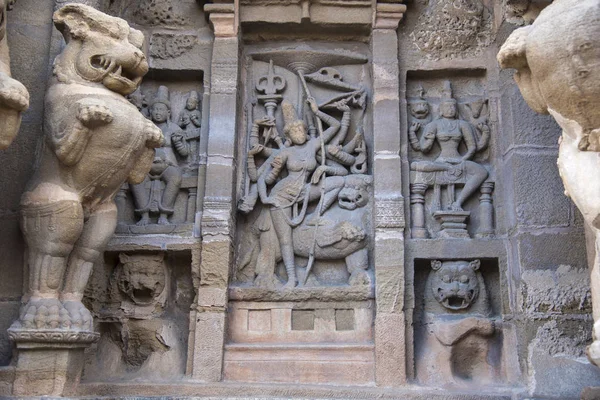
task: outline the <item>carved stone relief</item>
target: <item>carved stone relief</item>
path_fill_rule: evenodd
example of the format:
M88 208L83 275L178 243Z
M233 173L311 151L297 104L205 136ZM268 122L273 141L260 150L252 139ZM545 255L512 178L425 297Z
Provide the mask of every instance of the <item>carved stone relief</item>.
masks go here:
M199 90L194 90L197 85L185 83L171 84L176 90L171 92L166 85L156 85L150 81L129 97L130 102L155 125L161 129L165 138L163 146L157 150L150 172L140 184L123 186L117 196L117 203L119 210L119 223L116 233L133 233L137 234L166 233L191 234L196 208L198 180L199 153L202 119Z
M490 10L485 2L481 0L433 0L419 2L422 8L416 27L410 35L413 41L414 46L424 53L427 57L438 58L455 57L459 55L463 56L468 53L473 53L488 45L492 39L491 25L492 21Z
M69 335L76 340L88 341L94 339L92 316L81 300L94 263L101 255L116 226L117 214L114 198L120 186L126 181L137 183L143 180L152 163L156 147L160 147L164 140L162 132L135 109L124 97L137 89L149 68L142 50L143 34L130 28L124 20L106 15L88 6L73 4L63 7L54 14L55 25L64 35L67 45L54 62L52 81L46 97L45 132L46 145L40 166L21 199L22 217L21 225L28 248L29 286L19 318L9 330L15 340L28 340L32 332L46 332Z
M0 58L0 119L1 123L0 130L0 150L6 149L12 142L16 136L19 130L21 121L21 113L25 111L29 106L29 94L26 88L19 82L11 77L10 64L10 60L8 56L8 47L6 34L7 14L14 4L15 0L0 0L0 47L2 55Z
M600 164L597 153L600 149L600 28L598 22L600 15L600 2L596 0L575 1L565 0L554 2L543 10L532 25L515 30L503 45L498 55L498 60L502 68L513 68L517 70L514 77L526 102L536 112L552 115L563 130L559 147L558 168L568 196L574 201L591 230L595 246L588 241L588 254L594 254L591 282L594 316L593 342L588 349L588 357L595 365L600 366L600 304L597 297L600 292L600 260L597 255L600 248L599 224L600 208L600 186L597 179L590 179L600 168Z
M414 97L409 98L408 107L409 125L408 138L412 152L410 181L412 217L412 238L468 238L475 229L467 226L469 218L478 220L476 237L488 237L494 235L492 195L494 187L486 161L491 132L487 99L481 95L470 95L458 102L453 95L453 88L450 81L443 81L442 87L430 86L435 93L427 93L421 83L412 86ZM474 204L477 196L480 191L479 204ZM476 208L478 215L472 215ZM469 212L468 207L474 210Z
M370 285L372 279L369 270L368 252L371 234L369 220L372 204L372 178L368 173L368 150L365 135L365 118L369 94L363 82L356 80L360 67L354 67L350 76L344 73L348 68L332 67L319 58L314 66L311 62L291 61L278 65L271 58L268 63L255 60L253 66L254 80L253 87L257 102L249 101L247 109L248 126L247 153L247 166L243 184L244 195L238 204L240 212L248 215L240 250L240 277L247 273L257 287L278 288L286 281L285 288L292 288L299 284L313 286L322 284L311 271L316 263L342 262L347 272L346 282L352 285ZM281 260L285 269L284 276L277 273L277 265ZM331 263L326 269L337 269Z
M419 285L423 303L418 309L421 313L417 315L415 353L416 376L419 382L442 386L449 386L489 385L503 379L501 374L502 360L501 322L494 317L498 309L492 305L497 299L488 288L488 284L493 282L493 269L485 269L492 275L485 279L482 273L480 260L466 261L450 261L432 260L417 263L418 266L430 270L416 272L419 277L426 277L425 284Z
M116 379L127 380L142 376L146 378L162 380L180 377L184 374L187 351L187 334L186 330L188 313L193 294L190 276L185 257L166 257L165 253L121 253L108 256L103 270L95 272L91 280L91 284L86 293L86 300L96 319L101 336L95 353L89 355L85 374L94 380L103 379Z

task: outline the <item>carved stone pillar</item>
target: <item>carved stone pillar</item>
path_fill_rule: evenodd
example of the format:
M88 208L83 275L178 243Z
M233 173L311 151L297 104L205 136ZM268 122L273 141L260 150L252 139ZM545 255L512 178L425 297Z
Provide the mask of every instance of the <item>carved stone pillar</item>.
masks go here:
M494 232L493 213L493 203L492 194L495 186L494 182L484 182L480 189L481 193L480 200L480 225L476 237L481 238L485 238L493 236Z
M209 13L215 36L212 58L210 84L209 128L210 134L208 142L206 181L201 225L202 243L200 274L196 311L196 319L193 358L191 365L191 374L194 379L210 382L220 381L222 377L223 351L225 331L225 317L227 302L227 290L233 254L233 238L234 225L233 214L235 210L234 197L235 156L239 44L236 11L236 6L232 3L207 4L204 11Z
M412 238L427 238L427 233L425 215L425 193L428 187L428 184L411 184L411 196L410 200L412 208L411 212L412 226Z
M376 208L375 257L376 291L377 313L375 323L376 383L380 386L400 386L406 381L405 317L403 310L404 304L404 200L401 194L400 124L399 93L398 47L396 30L406 8L400 1L376 4L371 44L373 59L373 79L374 93L373 100L375 204Z

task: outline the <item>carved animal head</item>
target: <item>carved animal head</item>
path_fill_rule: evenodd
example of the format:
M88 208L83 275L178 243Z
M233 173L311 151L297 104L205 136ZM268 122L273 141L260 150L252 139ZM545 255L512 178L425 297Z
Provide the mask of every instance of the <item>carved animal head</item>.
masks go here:
M352 210L366 206L369 201L369 189L373 181L373 176L356 174L346 176L344 186L338 195L338 204L342 209Z
M600 66L600 2L596 0L562 0L554 2L543 10L532 25L515 30L503 45L498 55L498 60L502 68L513 68L517 70L514 77L525 99L531 108L540 113L549 113L558 114L565 119L575 121L582 127L584 136L579 144L580 149L600 151L600 144L596 139L591 147L587 137L594 129L600 136ZM561 118L556 119L561 124Z
M145 305L153 303L162 293L165 289L167 280L163 253L150 255L145 254L129 255L122 253L118 255L122 266L118 281L119 289L124 293L136 304L141 305Z
M431 262L432 271L431 276L432 281L431 286L434 297L441 305L447 309L456 311L465 309L471 306L477 298L480 290L478 277L480 265L480 260L469 261L443 261L435 260Z
M57 28L64 36L67 46L56 60L54 72L60 82L69 83L78 83L92 86L101 85L122 95L128 95L137 89L149 67L142 49L144 38L141 32L130 27L125 20L104 14L91 7L79 4L68 4L54 13L54 23Z

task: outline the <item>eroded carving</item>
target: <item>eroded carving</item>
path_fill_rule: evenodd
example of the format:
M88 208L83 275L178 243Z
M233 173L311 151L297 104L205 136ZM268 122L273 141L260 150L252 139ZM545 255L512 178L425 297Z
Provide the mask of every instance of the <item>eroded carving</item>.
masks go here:
M431 57L438 58L451 57L468 52L473 52L491 42L491 18L488 11L481 0L436 0L428 2L426 8L419 18L416 29L410 34L416 47Z
M40 166L21 199L22 215L21 224L29 252L29 287L20 316L10 329L17 334L22 330L65 330L93 332L91 315L81 300L94 263L102 253L116 226L117 212L113 199L123 182L141 182L150 168L156 147L160 147L164 139L161 131L145 118L124 97L137 89L149 68L142 50L143 34L129 27L124 20L109 16L85 5L71 4L63 7L54 14L54 22L68 44L55 61L52 81L46 97L45 128L46 145Z
M538 112L551 114L563 129L559 150L558 167L567 193L573 200L596 235L596 254L600 248L600 201L600 181L589 178L600 169L600 160L597 153L600 148L600 26L597 22L600 17L600 0L564 0L553 3L543 10L532 25L515 30L502 47L498 55L498 60L502 68L514 68L518 71L514 76L523 96L531 108ZM594 341L588 349L588 356L593 363L600 366L600 321L597 317L600 306L597 296L600 292L600 263L596 256L591 276L593 305L595 317L594 332Z
M29 106L29 94L24 85L11 77L10 64L10 60L8 56L8 45L6 35L7 13L14 4L15 0L0 0L0 48L3 52L0 61L0 150L6 149L12 142L16 136L19 130L21 121L21 113L25 111Z

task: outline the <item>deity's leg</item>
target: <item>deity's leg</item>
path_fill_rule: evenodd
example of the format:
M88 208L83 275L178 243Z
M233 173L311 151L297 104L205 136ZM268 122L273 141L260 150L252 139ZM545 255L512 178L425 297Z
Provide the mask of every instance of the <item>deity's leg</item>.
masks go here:
M136 225L141 226L145 226L149 224L149 193L146 187L147 182L149 181L149 177L147 175L143 182L139 184L131 184L129 185L134 201L136 209L136 213L140 214L141 216L140 220L138 221Z
M271 215L274 228L278 238L281 251L281 255L285 265L288 276L288 281L284 288L292 288L296 286L297 282L294 251L293 246L292 227L288 224L286 216L289 218L291 217L291 208L287 208L283 209L271 209Z
M451 205L452 209L461 210L464 203L473 193L478 190L481 185L487 178L489 174L483 166L471 161L465 161L466 183L457 199Z
M164 225L169 224L168 217L166 217L174 212L174 206L177 195L178 195L182 180L182 172L178 167L170 166L162 174L161 178L166 184L161 200L160 211L161 211L158 224Z

